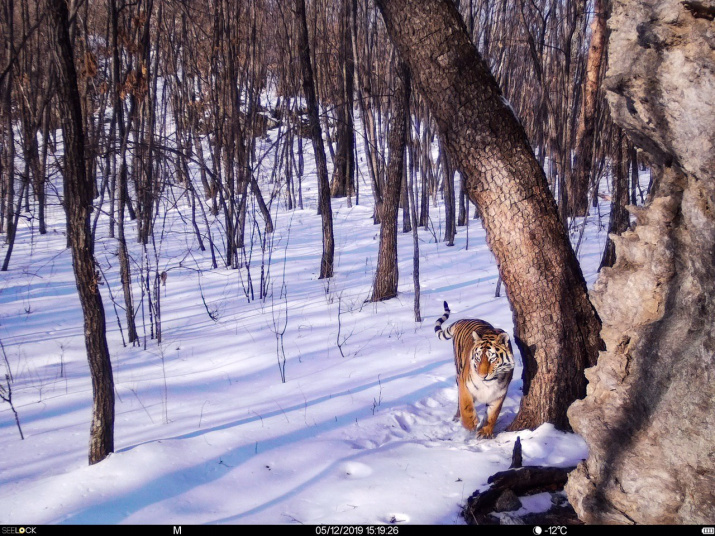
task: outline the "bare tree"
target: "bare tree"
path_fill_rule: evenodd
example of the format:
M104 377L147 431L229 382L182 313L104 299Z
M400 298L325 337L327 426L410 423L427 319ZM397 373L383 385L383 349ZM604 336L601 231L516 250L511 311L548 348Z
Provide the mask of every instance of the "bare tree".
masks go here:
M299 56L303 77L302 84L308 110L311 138L314 150L318 177L319 199L319 211L322 217L323 227L323 252L321 260L320 279L329 278L333 276L334 242L331 201L326 158L319 118L319 113L309 47L308 33L304 0L295 0L295 13L297 25Z
M354 195L354 184L355 166L354 157L355 135L353 117L353 102L355 62L353 56L352 41L351 6L353 0L340 0L340 20L339 24L340 34L338 69L338 85L340 93L336 108L337 145L335 159L335 164L331 187L331 194L334 198Z
M65 146L64 159L64 190L74 274L84 318L85 343L91 372L94 398L89 450L89 463L93 464L102 460L114 450L114 383L106 337L104 308L99 290L100 281L93 254L94 246L89 224L92 207L93 184L88 180L85 164L85 139L83 127L82 108L75 67L72 43L70 37L67 3L63 0L46 0L45 4L49 20L50 39L48 44L53 55L58 84L57 89L62 116L62 129Z
M13 124L12 103L12 91L14 75L14 0L8 0L4 5L4 21L6 69L5 84L2 98L3 116L5 123L5 128L3 144L4 155L2 168L4 172L2 204L4 215L0 224L7 234L6 239L9 244L14 238L14 192L15 170L15 140Z
M409 109L410 91L409 70L404 62L399 62L395 70L394 87L393 112L388 143L389 157L384 199L382 206L380 238L377 268L374 279L371 301L379 301L392 298L397 295L398 279L397 246L397 218L405 166L405 158L407 135L407 130L409 126Z
M570 215L583 216L588 213L588 201L587 197L592 168L594 136L601 83L606 44L606 27L607 13L605 8L608 0L595 0L593 20L591 26L591 37L583 89L583 100L575 144L576 164L569 194L569 211Z
M128 341L133 344L138 342L135 319L131 279L131 269L125 234L125 210L127 205L128 189L128 175L126 158L129 133L132 127L136 106L132 100L128 128L125 122L124 107L120 93L121 65L119 46L119 13L124 4L124 0L110 0L108 5L110 25L110 45L112 57L113 107L113 123L117 123L117 131L119 135L119 170L115 162L111 193L112 199L117 199L116 215L112 210L110 223L114 223L116 219L120 274L125 305L125 313L127 321Z
M443 188L445 207L445 229L444 240L448 246L453 246L456 233L456 204L454 183L455 173L448 153L444 148L444 143L441 143L441 158L443 174Z

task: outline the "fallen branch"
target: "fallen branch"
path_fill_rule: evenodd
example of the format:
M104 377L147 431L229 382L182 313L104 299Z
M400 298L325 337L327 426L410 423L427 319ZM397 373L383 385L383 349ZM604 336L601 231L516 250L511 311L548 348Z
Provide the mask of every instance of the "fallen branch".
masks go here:
M493 513L497 512L512 512L522 507L517 496L527 496L545 492L555 493L562 491L570 473L575 467L560 468L554 467L528 466L522 467L521 443L517 437L512 458L512 468L492 475L488 480L489 488L483 491L476 491L469 498L461 514L469 525L492 525L501 523L500 518ZM527 524L540 523L544 524L546 519L558 519L560 524L576 524L580 523L572 508L567 504L557 504L547 512L535 514L527 514L522 517L509 516L510 522L522 522Z

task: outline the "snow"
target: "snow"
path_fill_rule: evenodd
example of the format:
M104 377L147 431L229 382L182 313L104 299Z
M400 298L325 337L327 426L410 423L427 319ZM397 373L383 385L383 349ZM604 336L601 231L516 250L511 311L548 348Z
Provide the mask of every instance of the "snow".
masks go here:
M108 238L106 216L100 219L95 255L105 277L102 289L116 389L115 453L97 465L86 465L92 389L84 347L82 317L63 231L65 222L53 193L49 210L49 234L40 237L32 222L22 222L9 271L0 278L0 335L13 377L12 394L26 439L21 442L9 404L0 404L0 524L133 524L380 523L461 524L460 508L474 490L485 488L489 475L508 468L516 436L521 438L525 465L571 466L587 456L587 449L580 437L544 425L533 431L505 432L518 410L521 388L521 356L492 440L478 439L453 421L457 400L451 344L437 340L432 329L446 299L453 313L448 323L461 318L482 318L514 335L507 298L494 298L498 273L479 221L470 220L469 230L459 227L454 248L436 240L443 228L443 208L431 207L434 233L419 229L422 323L413 321L412 234L399 234L399 297L383 303L366 303L377 259L379 228L372 223L368 184L361 183L360 205L347 208L345 200L333 200L336 243L334 279L318 280L321 240L311 145L306 143L305 210L287 211L275 201L272 251L263 256L270 269L267 299L257 299L262 254L258 233L263 224L257 215L251 267L256 300L246 299L247 270L210 269L210 252L199 250L190 226L181 222L191 214L184 195L172 209L166 200L156 224L158 262L149 246L148 266L169 273L161 292L163 343L150 340L148 310L139 290L141 247L134 242L135 222L128 223L138 329L145 347L123 347L116 315L125 327L116 240ZM578 253L588 282L592 285L605 240L604 229L595 215L590 218ZM222 252L220 217L210 216L212 234ZM548 508L548 501L537 498L523 502L531 511ZM285 352L285 384L278 366ZM116 312L108 293L117 299Z

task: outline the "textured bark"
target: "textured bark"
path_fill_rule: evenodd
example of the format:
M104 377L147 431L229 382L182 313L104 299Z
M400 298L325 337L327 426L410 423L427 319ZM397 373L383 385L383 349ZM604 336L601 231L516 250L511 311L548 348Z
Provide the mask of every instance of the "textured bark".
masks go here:
M615 245L610 235L620 235L628 229L630 222L630 217L626 207L629 203L628 163L628 159L624 157L627 149L622 130L616 127L616 137L615 160L611 169L612 177L611 202L608 232L609 234L599 268L614 266L616 258Z
M569 477L566 492L580 518L588 523L711 524L715 518L715 383L712 376L715 369L715 278L712 267L715 254L715 97L712 22L689 13L687 6L675 0L615 0L610 21L609 69L605 83L613 117L655 162L656 185L647 208L630 208L638 220L635 229L613 238L616 248L616 265L604 269L591 294L603 321L603 336L606 346L595 367L586 371L589 382L587 397L569 408L570 423L589 445L589 456Z
M350 10L352 0L341 0L342 4L341 15L341 32L340 59L339 86L342 91L342 102L338 103L337 110L337 144L335 158L335 166L331 186L331 196L336 197L354 196L354 171L355 167L354 156L355 134L353 120L354 64L352 46L352 38Z
M12 62L14 37L13 16L9 14L6 21L6 31L5 42L6 54L8 61L7 74L3 98L4 114L6 133L5 147L4 178L4 185L5 197L2 202L4 207L4 220L0 225L0 230L6 231L6 242L10 243L12 239L11 235L14 221L14 206L15 148L15 140L13 124L12 104L13 68ZM8 0L5 8L7 13L14 14L14 0Z
M387 168L387 177L382 207L379 249L377 267L374 280L371 301L378 301L394 298L397 294L398 281L397 244L397 218L403 179L410 92L409 71L404 63L400 62L394 77L394 106L388 141L389 160ZM402 194L407 195L405 190Z
M420 287L419 262L419 250L418 227L416 197L416 183L414 173L410 173L410 181L408 185L408 193L410 209L411 228L413 241L413 270L414 308L415 322L422 322L420 300L421 291ZM412 130L408 121L407 133L409 141Z
M562 224L542 170L534 156L522 127L503 98L495 80L471 43L465 26L452 2L447 0L378 0L390 36L410 68L414 88L422 95L436 120L454 165L465 176L469 197L480 207L490 248L496 257L514 314L515 338L524 362L524 394L520 411L511 429L533 428L547 421L567 429L566 407L585 394L584 368L595 363L600 343L600 323L588 299L585 282Z
M402 209L403 220L402 231L404 233L408 233L411 231L410 206L410 199L408 193L408 172L406 164L403 169L402 183L400 201L400 206Z
M94 398L89 450L89 464L98 463L114 450L113 430L114 422L114 386L109 353L106 340L104 308L99 290L99 275L95 268L92 237L90 230L90 215L92 208L92 184L86 175L85 160L85 141L83 127L81 103L70 37L67 5L64 0L46 0L50 36L49 43L54 58L64 143L64 191L74 274L84 318L85 341L92 381Z
M431 147L432 134L429 120L424 122L422 141L422 147L426 148L421 153L421 174L422 184L420 198L420 216L419 225L427 230L429 225L429 190L430 186L433 182L431 156L431 151L427 149Z
M607 0L594 0L594 16L591 26L591 38L586 68L585 81L583 88L583 100L575 144L576 164L568 192L569 214L573 216L584 216L588 214L588 191L590 182L593 159L593 149L599 91L601 80L602 65L605 55L606 36L607 30L606 23L607 17L606 8Z
M148 244L153 231L153 208L157 187L154 175L154 134L156 126L156 115L158 68L158 62L159 54L154 54L152 62L151 48L158 43L160 24L152 31L153 0L148 0L143 11L144 25L141 41L143 50L142 71L149 70L141 76L146 79L147 94L143 97L140 107L144 132L144 145L142 158L137 162L140 173L134 172L137 189L137 224L138 242L144 245ZM162 20L162 6L160 4L157 19ZM155 39L154 45L151 39Z
M124 5L123 1L110 0L109 8L110 20L110 44L112 52L113 109L117 116L118 131L120 139L120 150L118 178L113 181L117 189L117 209L116 220L118 232L117 237L120 274L125 305L125 312L127 323L128 342L132 344L139 341L136 329L131 280L131 272L130 261L126 242L124 220L128 194L127 187L128 180L126 158L128 139L136 106L132 104L130 113L129 128L125 127L124 109L120 95L120 62L118 21L119 13Z
M456 233L456 206L454 181L455 177L454 169L448 154L446 150L442 156L443 160L444 190L445 214L445 229L444 240L448 246L453 246Z
M468 217L469 219L468 210L467 197L466 193L464 177L460 176L460 184L459 205L459 209L457 221L457 226L464 226L468 224Z
M334 243L332 214L326 157L324 147L318 113L318 104L310 56L308 33L304 0L295 0L295 12L298 31L298 44L302 73L302 84L307 107L311 135L315 156L318 177L319 199L319 207L323 225L323 251L321 259L320 279L333 277Z

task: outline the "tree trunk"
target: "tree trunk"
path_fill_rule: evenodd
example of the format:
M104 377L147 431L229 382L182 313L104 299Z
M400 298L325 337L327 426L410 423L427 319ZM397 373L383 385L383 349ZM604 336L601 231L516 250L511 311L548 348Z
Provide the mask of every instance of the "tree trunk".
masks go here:
M377 268L374 280L371 301L379 301L392 298L397 295L398 281L397 242L397 219L403 180L410 92L409 71L403 62L399 62L393 77L394 83L394 106L388 141L389 160L387 168L387 176L384 199L382 206L380 238ZM407 195L406 191L402 192Z
M613 266L616 260L616 253L612 235L620 235L629 228L630 217L626 207L629 201L628 161L624 156L624 141L623 131L616 126L616 156L612 171L612 181L611 204L608 233L608 237L599 269Z
M6 158L5 165L5 197L3 201L5 210L3 223L0 227L5 229L6 235L6 242L10 243L12 239L11 235L14 221L14 206L15 150L15 144L12 114L12 102L13 68L12 59L14 54L13 47L14 38L13 17L14 13L13 0L9 0L6 6L7 14L7 34L5 38L6 54L8 63L5 89L3 101L6 124L5 154Z
M574 216L586 216L588 212L588 192L592 168L594 135L595 130L599 88L601 84L602 63L605 55L606 35L607 30L606 25L607 15L603 0L595 0L594 9L594 16L591 26L591 37L583 89L583 99L578 129L576 135L575 151L576 157L575 168L570 185L568 200L569 206L569 215Z
M445 149L444 142L440 146L442 153L442 163L444 186L443 192L445 208L445 229L444 240L447 246L454 246L454 241L456 234L456 205L454 181L455 172L448 153Z
M305 0L295 0L295 13L298 30L298 44L302 73L302 84L307 106L311 136L315 155L319 193L319 207L323 225L323 250L320 271L320 279L333 277L334 243L332 214L326 157L322 138L313 72L311 65L305 7Z
M410 199L408 193L408 173L407 166L403 164L403 175L400 199L400 203L403 213L403 220L402 233L409 233L411 230L410 207ZM407 128L409 129L410 125L408 124ZM409 102L408 104L408 110L409 108ZM388 142L389 144L389 137Z
M8 270L9 264L14 247L15 240L18 223L21 210L22 197L25 193L28 182L27 175L23 180L20 192L17 201L17 205L15 208L15 216L13 222L10 223L7 232L7 247L5 257L0 271L4 272Z
M420 300L421 289L420 288L419 265L419 245L416 194L417 187L415 175L415 151L410 151L410 173L408 187L412 237L413 239L413 281L414 297L413 306L415 322L422 322ZM408 146L414 148L415 144L412 138L412 131L411 126L408 121L407 130ZM408 112L408 120L411 118L411 113Z
M143 101L139 106L144 129L143 134L143 146L140 153L141 157L135 160L136 167L134 171L137 188L137 242L147 246L152 230L153 208L154 191L155 187L153 147L154 142L157 75L156 71L158 54L154 54L155 60L152 64L151 52L152 46L152 38L158 39L158 30L151 31L151 21L153 13L154 0L146 0L146 4L143 8L144 21L141 41L142 47L142 72L141 79L146 88L146 92L135 96L138 100ZM161 7L158 19L161 20Z
M429 189L432 182L431 144L432 140L431 127L429 118L425 118L424 125L421 148L420 149L422 158L421 161L421 177L420 210L419 225L427 230L429 226Z
M125 305L125 313L127 321L128 342L132 344L138 343L138 337L136 329L133 299L130 260L125 238L124 214L127 203L128 191L127 187L128 177L126 159L129 131L131 131L136 105L132 103L129 118L129 124L125 126L124 110L120 94L120 56L118 40L119 34L119 14L124 4L122 0L117 4L116 0L111 0L109 5L111 34L110 43L112 54L113 110L117 117L118 131L120 140L118 172L116 163L114 169L117 176L113 181L116 191L111 193L112 198L117 197L117 212L116 216L119 264L122 287ZM116 215L111 214L112 222Z
M355 142L353 120L354 63L352 49L350 6L352 0L341 0L341 19L340 26L341 30L339 87L342 93L341 97L342 101L337 104L337 146L335 158L335 167L331 187L331 196L338 197L353 196L354 187L354 167L353 149Z
M464 226L468 225L468 218L469 220L468 211L467 198L464 177L460 175L460 184L459 205L459 209L457 221L457 226Z
M48 27L50 35L49 44L54 58L65 148L64 189L68 220L69 238L76 284L84 316L85 342L91 374L94 398L89 450L89 463L93 464L102 460L114 450L113 428L114 424L114 386L110 358L106 339L104 310L99 288L100 281L95 265L90 229L90 215L92 208L92 185L87 177L85 165L85 141L83 128L81 103L70 37L67 4L64 0L45 0L49 22Z
M585 395L584 367L595 364L600 344L600 322L588 298L586 285L541 168L535 158L522 127L503 98L496 82L469 39L465 25L452 2L448 0L377 0L389 34L410 69L414 86L421 94L436 119L453 164L464 174L470 199L479 205L491 250L495 254L514 314L514 334L524 362L523 395L520 411L510 429L532 428L549 421L562 429L569 427L565 411L573 401Z
M49 138L49 103L42 113L43 118L42 123L42 149L37 168L35 172L35 182L34 186L35 194L38 206L38 222L40 234L46 234L46 219L45 215L46 203L45 185L47 180L45 172L46 168Z
M642 193L639 182L638 159L638 155L636 147L631 143L629 143L628 151L631 174L631 205L637 205L637 192L640 192L641 205L644 202Z
M355 73L357 80L357 96L361 119L363 124L363 144L369 171L371 188L374 200L374 206L373 219L374 223L379 223L379 215L381 211L382 193L380 178L381 169L379 163L376 131L374 114L372 105L372 96L370 66L363 66L362 70L359 63L357 63ZM352 39L353 57L358 59L358 32L357 21L358 17L357 0L352 0ZM370 63L370 40L366 39L365 55L366 61Z

